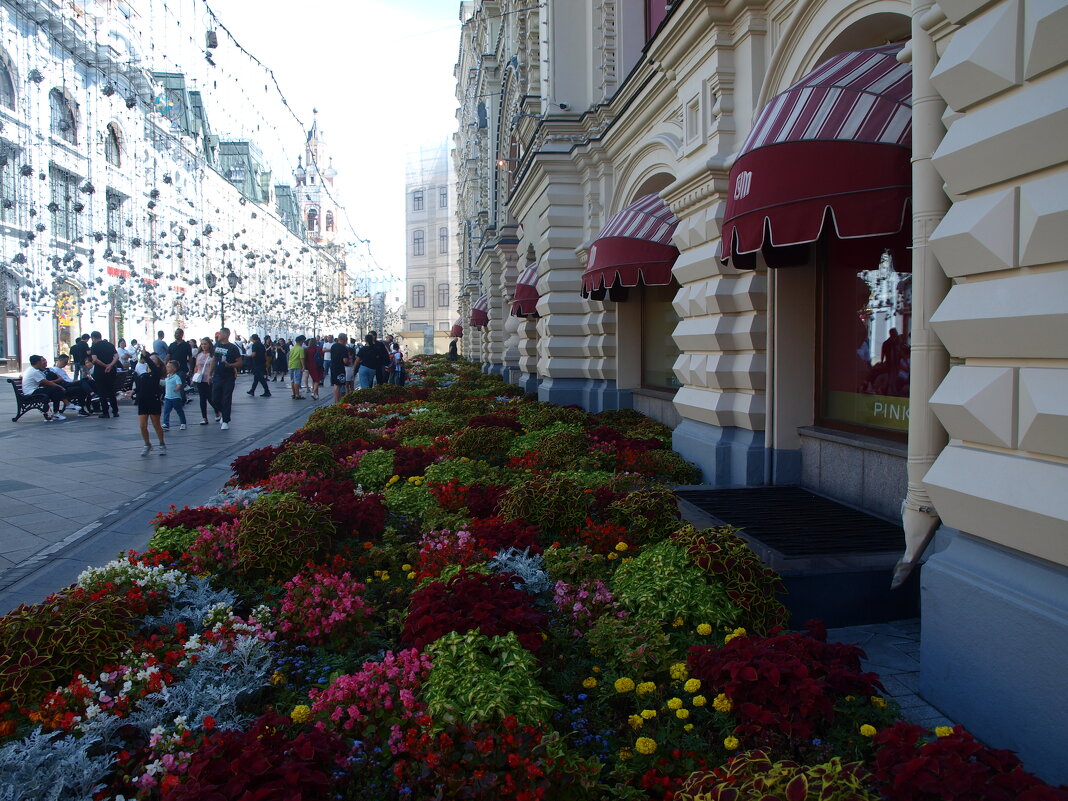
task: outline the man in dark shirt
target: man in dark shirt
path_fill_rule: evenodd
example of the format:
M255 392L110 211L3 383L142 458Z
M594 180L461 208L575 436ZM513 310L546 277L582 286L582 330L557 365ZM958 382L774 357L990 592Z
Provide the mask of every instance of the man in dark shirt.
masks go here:
M212 405L221 415L220 430L228 430L231 414L232 396L236 381L236 374L242 363L243 359L237 346L229 342L230 329L224 327L219 330L214 352L215 360L212 382Z
M249 338L251 345L251 371L253 378L252 386L246 394L254 396L257 385L262 383L263 389L262 397L270 397L271 393L267 385L265 376L266 370L266 349L258 334L252 333Z
M71 346L69 352L70 358L74 365L73 380L78 381L80 377L88 377L82 376L83 364L89 353L88 335L83 334Z
M189 342L184 340L184 330L179 328L175 330L175 341L168 346L168 359L177 362L177 373L181 379L180 391L183 405L190 402L186 394L186 387L189 383L189 373L191 364L194 360L192 348Z
M378 339L376 331L373 330L368 333L374 340L372 347L375 353L375 363L374 368L376 372L375 380L378 385L387 383L386 368L390 361L390 356L389 351L384 343ZM360 363L365 363L362 359Z
M330 347L330 380L333 387L334 402L339 403L342 388L346 383L346 367L351 365L351 361L347 335L341 332L335 341Z
M91 336L92 344L89 351L94 365L93 376L97 394L100 399L102 413L98 416L106 420L110 417L109 406L114 417L119 417L117 405L115 378L115 369L118 362L118 354L116 349L108 340L104 339L99 331L92 331Z

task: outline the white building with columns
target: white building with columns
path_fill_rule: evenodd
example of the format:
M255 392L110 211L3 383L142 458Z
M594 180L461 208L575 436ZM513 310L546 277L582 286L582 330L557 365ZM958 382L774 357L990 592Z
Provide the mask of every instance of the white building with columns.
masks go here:
M1068 781L1060 746L1068 721L1061 666L1068 657L1068 184L1068 7L1063 0L827 0L724 3L698 0L551 0L539 6L513 0L462 2L462 43L456 71L459 120L455 149L462 267L470 265L470 297L463 314L484 326L464 341L464 353L546 399L597 409L635 407L673 426L675 447L716 487L798 485L887 520L903 520L911 568L934 530L938 532L920 576L923 617L921 689L927 700L995 746L1013 748L1047 780Z

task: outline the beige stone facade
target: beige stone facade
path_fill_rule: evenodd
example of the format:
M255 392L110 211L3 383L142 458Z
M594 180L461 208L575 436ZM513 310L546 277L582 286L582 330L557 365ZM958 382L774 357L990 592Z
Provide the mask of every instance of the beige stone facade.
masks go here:
M931 701L995 743L1018 749L1049 775L1066 780L1048 745L1068 719L1041 702L1059 680L1052 666L1068 652L1068 210L1068 7L1063 0L1012 0L744 2L675 1L661 23L655 3L620 0L528 4L503 0L462 3L463 38L457 72L460 111L456 148L461 256L471 299L485 293L490 300L487 332L464 340L464 352L547 399L591 408L638 407L675 427L675 446L715 485L799 484L886 519L899 519L903 500L910 533L941 524L937 555L923 568L925 691ZM912 64L912 198L904 232L911 230L911 262L858 264L903 288L898 302L866 317L875 350L893 325L910 325L901 369L907 390L870 390L869 417L842 424L828 381L834 263L824 239L789 268L768 269L762 252L751 270L723 263L721 239L733 165L759 113L774 98L831 56L901 42L899 61ZM582 272L602 225L640 196L658 192L678 219L672 305L677 318L668 344L659 336L663 288L635 286L625 302L586 300L579 293ZM532 262L538 263L537 316L510 316L516 275ZM1010 732L1005 716L983 711L979 698L1010 697L1038 721L1028 733ZM981 616L993 628L953 634L955 616ZM883 342L884 388L899 368L891 336ZM657 354L675 354L673 386L657 374ZM1012 631L1013 654L990 655L991 640ZM966 676L951 667L964 649L972 669ZM863 357L870 368L879 356L862 342Z

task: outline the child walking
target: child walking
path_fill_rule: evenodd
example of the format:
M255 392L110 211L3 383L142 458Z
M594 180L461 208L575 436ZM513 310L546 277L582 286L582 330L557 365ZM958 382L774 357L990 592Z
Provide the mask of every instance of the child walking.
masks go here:
M164 391L163 431L169 430L169 419L172 410L177 411L180 423L180 430L186 430L186 418L184 410L184 403L181 393L183 382L182 378L178 373L178 362L170 359L166 364L167 375L163 381Z

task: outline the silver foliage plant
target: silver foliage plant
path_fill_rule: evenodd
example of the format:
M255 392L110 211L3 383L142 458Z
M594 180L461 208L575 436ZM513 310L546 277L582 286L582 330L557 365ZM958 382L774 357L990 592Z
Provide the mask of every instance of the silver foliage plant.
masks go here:
M517 589L536 596L552 590L553 584L544 568L544 561L541 555L529 553L529 549L518 550L512 546L497 553L488 563L489 569L495 573L504 573L511 574L519 580L512 585Z
M207 578L190 576L184 585L170 600L169 605L160 615L145 617L144 626L150 628L163 626L171 627L180 622L192 627L198 627L211 610L219 605L232 606L237 600L236 594L227 589L214 589Z

